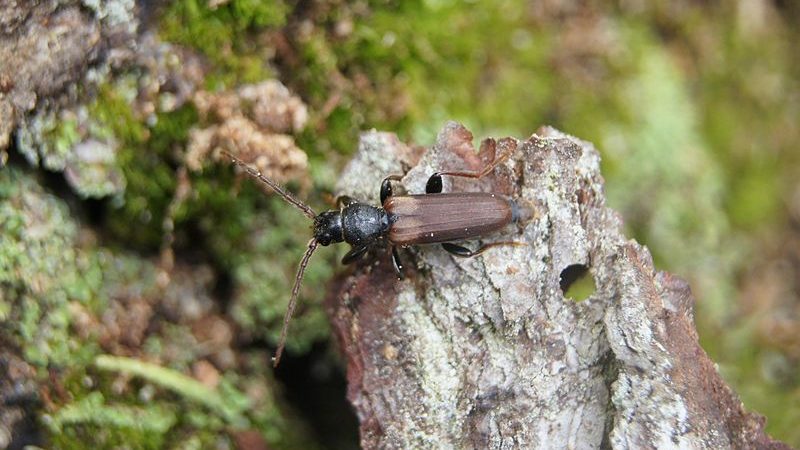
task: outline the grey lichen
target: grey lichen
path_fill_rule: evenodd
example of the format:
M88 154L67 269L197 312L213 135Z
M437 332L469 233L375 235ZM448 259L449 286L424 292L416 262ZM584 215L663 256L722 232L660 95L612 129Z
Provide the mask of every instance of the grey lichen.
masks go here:
M111 27L124 27L126 32L131 35L135 34L137 30L139 21L136 15L136 4L135 0L81 0L82 4L95 12L96 17Z

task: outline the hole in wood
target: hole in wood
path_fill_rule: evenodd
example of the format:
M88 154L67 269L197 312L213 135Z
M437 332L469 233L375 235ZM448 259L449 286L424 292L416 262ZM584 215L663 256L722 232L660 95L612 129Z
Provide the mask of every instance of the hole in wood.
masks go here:
M588 266L581 264L573 264L561 271L560 278L560 287L565 298L570 298L576 301L583 301L592 295L596 289L593 278L589 272Z

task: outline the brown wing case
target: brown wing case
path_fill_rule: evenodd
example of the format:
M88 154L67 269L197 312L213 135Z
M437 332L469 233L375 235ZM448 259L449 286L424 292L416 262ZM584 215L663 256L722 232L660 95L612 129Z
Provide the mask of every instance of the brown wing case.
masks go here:
M427 244L475 238L501 229L512 221L512 206L509 200L499 194L485 193L446 193L442 194L433 194L389 197L383 205L393 222L388 234L388 239L393 243L399 245Z

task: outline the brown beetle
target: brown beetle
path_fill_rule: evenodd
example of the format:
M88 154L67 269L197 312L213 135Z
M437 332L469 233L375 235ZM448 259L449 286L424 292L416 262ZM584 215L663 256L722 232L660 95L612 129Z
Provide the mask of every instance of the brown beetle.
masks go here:
M419 195L393 196L391 182L400 180L402 176L394 175L385 178L381 184L380 195L382 207L376 207L358 202L346 196L338 197L336 201L337 209L316 214L311 208L293 197L280 186L226 151L233 162L246 170L250 175L264 183L313 220L313 236L299 265L273 363L277 367L283 351L289 323L296 305L297 296L305 269L312 254L318 245L326 246L332 243L347 242L352 248L342 259L342 264L350 264L362 257L370 248L387 243L391 246L393 265L402 279L402 266L396 247L423 244L441 244L444 249L455 256L464 257L476 256L491 247L499 245L525 245L517 242L497 242L488 244L474 251L449 241L461 240L479 237L501 229L509 224L520 221L529 212L514 201L499 194L478 192L470 193L442 193L442 176L468 177L478 179L490 173L501 163L510 156L510 152L495 160L480 172L438 172L431 175L426 185L426 194Z

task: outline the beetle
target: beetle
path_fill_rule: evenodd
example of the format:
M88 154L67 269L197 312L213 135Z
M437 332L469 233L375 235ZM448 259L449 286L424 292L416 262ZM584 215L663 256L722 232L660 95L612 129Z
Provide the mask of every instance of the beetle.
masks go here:
M492 247L502 245L525 245L518 242L504 241L487 244L474 251L450 241L481 237L529 217L529 210L501 194L480 192L442 193L442 176L461 177L479 179L489 174L513 152L508 152L490 163L481 171L445 171L433 173L427 181L425 194L393 196L392 182L401 180L402 175L389 175L382 181L380 189L381 207L364 204L346 196L336 198L336 209L325 211L318 214L279 185L229 152L223 152L234 164L243 168L248 174L266 185L312 220L313 235L299 264L273 363L277 367L283 351L290 321L294 311L301 282L311 256L318 245L327 246L331 244L345 242L351 245L351 249L342 259L342 264L350 264L358 260L371 248L388 243L391 247L392 261L399 278L402 278L402 264L396 247L425 244L440 244L444 250L458 257L474 257Z

